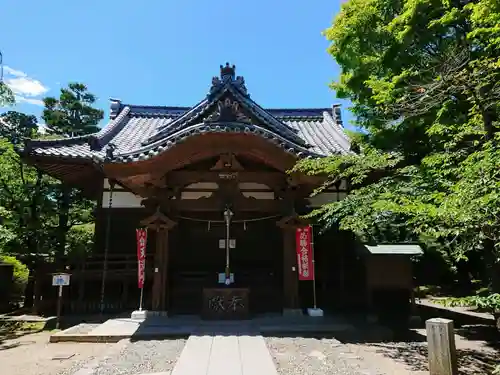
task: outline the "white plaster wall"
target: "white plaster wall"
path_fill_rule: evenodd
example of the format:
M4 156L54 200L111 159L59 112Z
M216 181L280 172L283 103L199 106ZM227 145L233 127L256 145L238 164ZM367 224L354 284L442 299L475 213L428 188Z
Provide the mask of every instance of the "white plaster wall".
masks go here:
M104 189L109 189L111 188L109 182L109 181L106 177L104 180L104 186L103 184ZM114 189L115 190L119 190L124 189L119 185L115 184Z
M198 182L189 185L185 187L186 190L193 189L218 189L218 184L213 182Z
M337 192L325 192L309 198L309 200L310 206L316 208L328 203L339 201L343 199L347 196L347 193L343 192L335 193Z
M213 193L211 192L183 191L181 193L181 199L184 200L194 200L202 198L209 198Z
M274 193L275 192L253 192L243 191L242 194L244 197L249 198L254 198L260 200L272 200L275 198Z
M239 183L239 188L242 190L250 190L254 189L257 190L259 189L264 190L272 190L267 185L259 183L249 182L241 182L243 183Z
M342 180L339 187L339 190L343 190L346 191L347 189L347 184L346 180Z
M141 204L142 197L133 194L129 192L121 191L114 191L112 198L112 208L139 208L143 207ZM107 208L109 207L110 192L103 192L102 207Z

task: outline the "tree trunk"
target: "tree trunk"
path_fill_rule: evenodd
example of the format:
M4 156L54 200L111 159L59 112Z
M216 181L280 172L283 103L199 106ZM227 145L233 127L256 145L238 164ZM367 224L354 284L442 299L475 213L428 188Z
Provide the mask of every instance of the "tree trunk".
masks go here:
M490 239L486 239L483 243L484 249L484 255L485 263L487 270L487 276L493 293L500 293L500 263L498 254L496 252L495 245L494 241Z
M34 285L35 281L34 276L34 271L35 273L33 266L31 266L29 271L30 275L25 289L24 294L23 308L32 308L34 304L34 298L33 300L34 292Z
M29 265L30 276L26 287L24 296L25 296L23 307L36 309L36 296L34 300L34 296L36 289L36 278L38 258L40 253L41 237L40 235L41 229L39 214L40 196L41 185L42 185L43 174L41 170L37 170L37 178L30 204L30 215L28 220L27 227L29 229L27 243L28 252L35 255L33 259L31 255L29 257L30 260Z
M486 139L489 140L494 140L495 129L493 124L494 118L495 120L495 115L492 110L483 110L482 112L483 124L484 129L486 133Z
M34 298L32 310L32 313L36 315L36 314L40 313L41 301L41 296L43 277L43 268L40 261L38 259L35 264L34 281Z

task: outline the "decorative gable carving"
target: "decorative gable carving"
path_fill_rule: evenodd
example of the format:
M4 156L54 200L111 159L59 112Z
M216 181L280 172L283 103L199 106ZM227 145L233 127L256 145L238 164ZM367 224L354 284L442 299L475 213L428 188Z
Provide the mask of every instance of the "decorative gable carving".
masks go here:
M216 164L210 169L213 171L240 171L244 170L244 169L234 155L235 154L222 154Z
M241 110L239 103L236 101L232 100L228 97L227 99L221 100L217 102L217 107L216 111L206 118L204 122L236 122L251 123L250 118L245 115Z
M235 65L230 66L227 62L225 66L220 65L220 77L216 77L216 76L212 78L212 84L208 95L210 96L217 92L219 89L227 83L231 83L233 87L237 88L241 94L245 95L246 97L250 97L247 90L245 83L244 77L235 75L236 69Z

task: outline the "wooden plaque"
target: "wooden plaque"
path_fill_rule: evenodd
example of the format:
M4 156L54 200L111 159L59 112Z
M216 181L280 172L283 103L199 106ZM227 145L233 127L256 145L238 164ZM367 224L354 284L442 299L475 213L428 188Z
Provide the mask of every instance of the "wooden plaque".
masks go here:
M249 288L229 288L203 288L203 307L202 312L205 319L249 319Z

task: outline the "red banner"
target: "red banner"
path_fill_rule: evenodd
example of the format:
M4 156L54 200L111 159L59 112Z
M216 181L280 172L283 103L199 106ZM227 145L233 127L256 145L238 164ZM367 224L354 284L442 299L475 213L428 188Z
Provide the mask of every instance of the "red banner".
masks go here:
M312 247L312 230L311 226L304 226L296 229L296 251L297 255L298 275L299 280L314 280L313 256Z
M138 268L138 288L142 289L144 287L145 273L146 250L147 238L147 229L136 229L137 248Z

